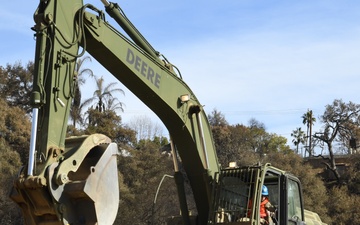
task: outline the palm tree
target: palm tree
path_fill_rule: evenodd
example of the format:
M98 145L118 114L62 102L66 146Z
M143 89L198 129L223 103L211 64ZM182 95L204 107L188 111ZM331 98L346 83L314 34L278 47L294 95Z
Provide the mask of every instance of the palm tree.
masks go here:
M107 105L107 109L110 110L114 111L119 110L122 112L124 111L123 108L123 107L125 104L121 102L116 98L108 98L106 105Z
M113 110L118 109L122 111L123 111L123 106L124 104L117 99L117 98L113 96L113 93L118 92L124 95L124 91L122 89L118 88L114 88L115 85L117 85L117 82L113 82L105 86L103 77L96 79L97 91L96 89L92 97L88 99L82 104L83 106L88 105L95 101L97 101L95 108L97 111L102 112L106 110Z
M75 65L74 76L75 80L74 88L73 99L70 112L70 117L73 123L74 129L75 127L78 122L82 123L83 121L82 122L81 110L83 105L81 103L81 95L80 86L84 84L85 80L84 75L88 75L90 77L95 77L92 70L88 68L82 68L84 63L87 61L91 62L91 58L89 56L85 56L87 57L79 58L77 61Z
M313 113L312 110L308 110L302 117L304 126L306 123L307 127L307 135L306 137L308 141L308 148L309 156L313 155L312 154L312 127L316 121L317 120L313 117Z
M304 131L302 131L300 127L299 128L295 128L297 129L295 130L291 133L292 138L293 136L294 138L292 141L296 147L296 152L298 155L299 151L299 145L302 144L304 145L306 142L306 137Z

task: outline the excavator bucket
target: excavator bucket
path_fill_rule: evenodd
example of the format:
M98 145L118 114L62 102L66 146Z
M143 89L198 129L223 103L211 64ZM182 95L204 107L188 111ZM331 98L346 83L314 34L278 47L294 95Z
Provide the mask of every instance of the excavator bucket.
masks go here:
M62 162L56 162L47 167L45 175L47 185L33 185L40 182L16 182L10 196L22 209L26 224L31 225L39 224L44 225L103 225L113 224L117 214L119 201L119 191L117 161L118 149L116 143L102 143L94 146L85 154L81 151L73 154ZM71 165L78 168L73 172L66 164L62 165L67 160L71 160ZM64 173L59 174L58 171L68 171L65 177ZM57 180L66 177L63 184ZM80 149L90 146L87 144L83 144ZM78 157L82 155L86 156L82 160ZM77 162L81 162L81 165L76 166Z

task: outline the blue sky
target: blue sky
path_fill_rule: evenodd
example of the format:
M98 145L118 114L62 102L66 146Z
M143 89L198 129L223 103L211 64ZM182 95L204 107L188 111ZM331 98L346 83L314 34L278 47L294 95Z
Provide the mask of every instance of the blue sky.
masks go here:
M247 124L250 118L254 118L266 125L267 131L287 137L291 146L290 133L297 127L303 127L301 117L310 108L316 116L322 115L326 105L331 103L335 98L360 103L360 97L358 93L360 69L360 1L354 0L344 1L320 0L287 1L271 0L232 0L166 1L160 0L148 1L124 0L118 2L129 18L155 48L163 54L180 69L184 80L192 88L208 114L215 108L223 113L230 124ZM32 17L39 1L21 0L15 3L10 1L3 2L0 11L0 52L0 65L20 61L24 64L34 58L35 44L30 28L34 23ZM123 86L119 84L125 91L125 97L119 96L120 100L126 104L125 111L122 115L124 124L137 116L148 115L156 122L156 117ZM86 65L99 76L105 76L109 82L115 81L107 71L94 61ZM99 0L83 1L92 4L99 8L104 8ZM318 122L314 129L321 128ZM85 88L90 89L91 83Z

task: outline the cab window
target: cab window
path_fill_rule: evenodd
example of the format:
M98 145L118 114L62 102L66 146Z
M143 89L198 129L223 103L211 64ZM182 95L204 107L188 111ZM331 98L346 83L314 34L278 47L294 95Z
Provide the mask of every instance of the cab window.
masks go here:
M289 179L288 182L288 208L288 220L294 222L303 220L302 219L302 202L301 198L300 191L299 183L298 183L293 180ZM291 224L293 223L288 223Z

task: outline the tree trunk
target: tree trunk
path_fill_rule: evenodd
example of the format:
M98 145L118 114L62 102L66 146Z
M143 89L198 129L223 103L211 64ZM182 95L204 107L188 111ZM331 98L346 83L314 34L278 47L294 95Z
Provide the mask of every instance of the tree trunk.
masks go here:
M328 143L328 146L330 158L329 157L330 164L330 168L329 168L333 173L338 183L340 183L340 179L341 177L337 169L336 164L335 157L332 149L332 145Z
M312 155L315 153L312 151L312 122L310 122L309 127L309 146L308 144L309 148L309 154Z

